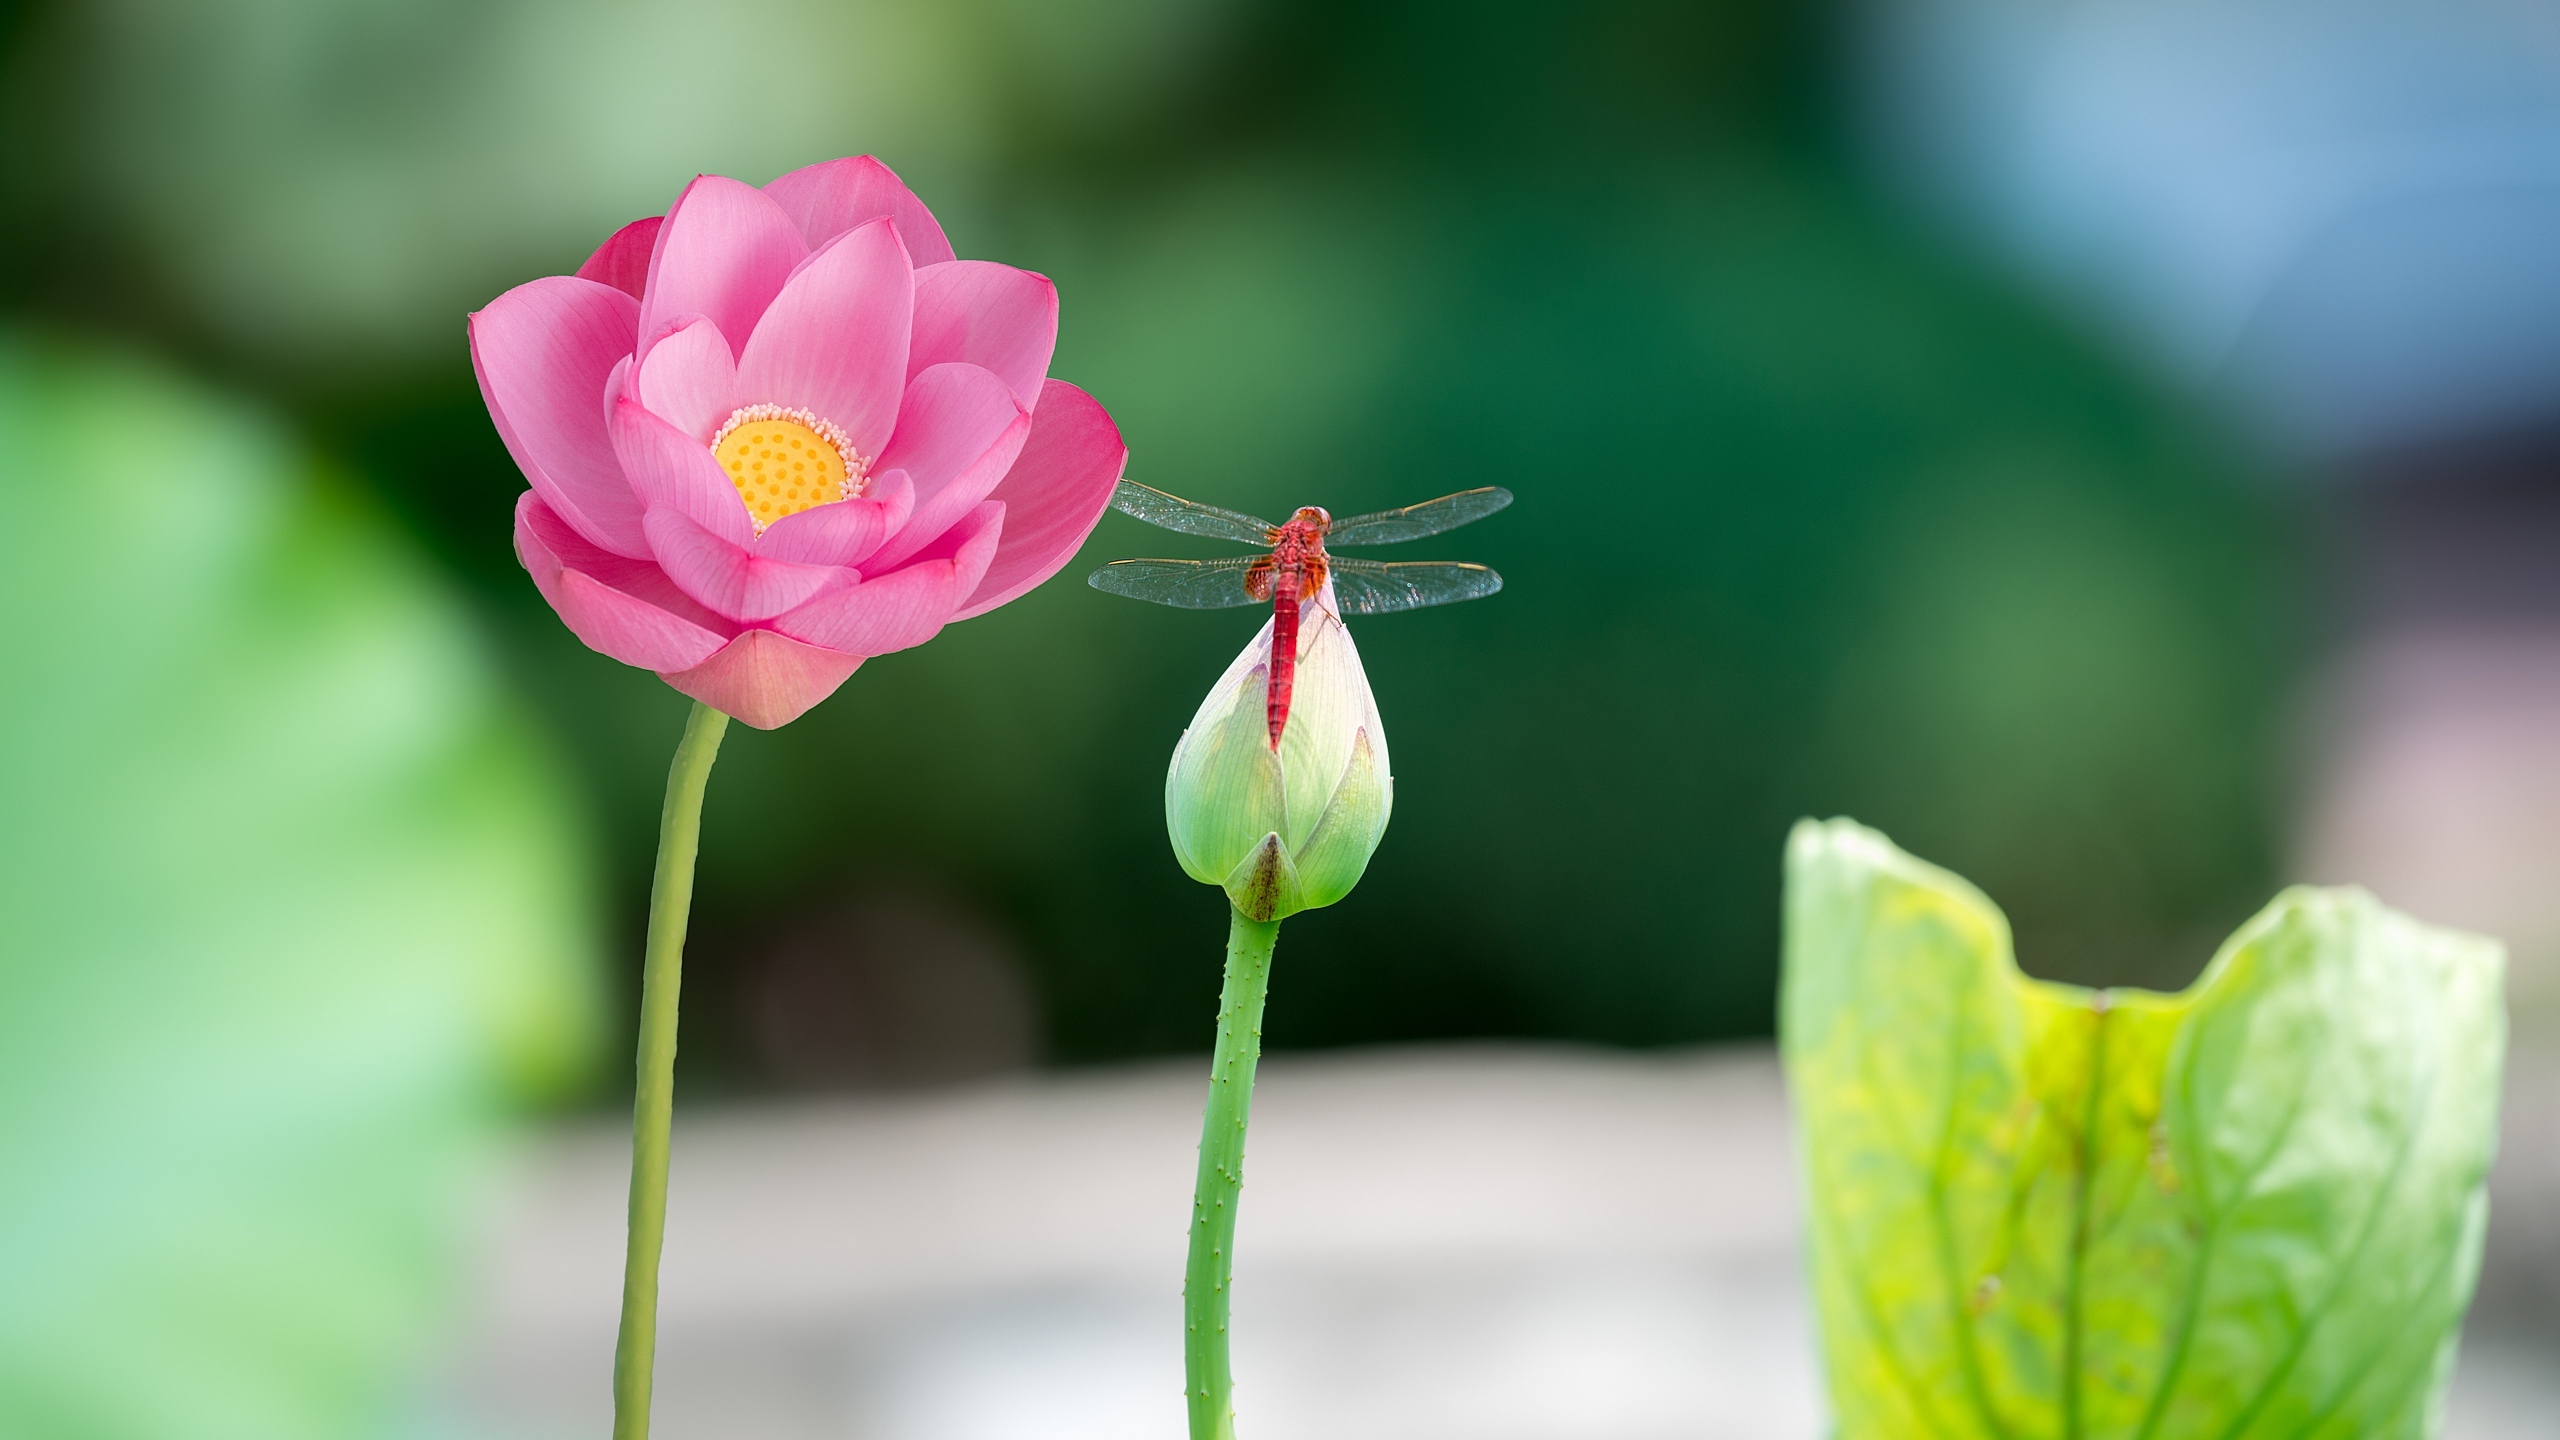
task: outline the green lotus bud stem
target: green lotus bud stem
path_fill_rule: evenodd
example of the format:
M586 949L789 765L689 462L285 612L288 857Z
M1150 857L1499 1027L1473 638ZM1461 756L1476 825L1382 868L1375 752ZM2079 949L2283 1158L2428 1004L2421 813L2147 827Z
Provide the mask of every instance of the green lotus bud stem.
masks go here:
M1357 883L1386 826L1393 794L1384 734L1365 672L1328 589L1300 608L1293 696L1276 745L1266 712L1274 628L1269 622L1219 678L1176 747L1166 781L1170 840L1187 873L1226 891L1233 914L1209 1096L1205 1107L1185 1287L1186 1394L1191 1440L1232 1440L1234 1432L1228 1340L1229 1286L1242 1163L1270 961L1281 917L1338 901Z
M1234 1434L1228 1330L1233 1245L1246 1134L1270 964L1279 924L1233 911L1209 1097L1205 1107L1184 1291L1186 1390L1191 1440L1231 1440Z
M1265 922L1339 901L1353 889L1382 836L1392 807L1392 780L1382 724L1356 648L1335 610L1330 587L1301 609L1294 693L1279 744L1270 744L1266 711L1273 632L1269 622L1219 678L1176 747L1167 776L1167 824L1177 856L1192 878L1222 887L1239 914Z

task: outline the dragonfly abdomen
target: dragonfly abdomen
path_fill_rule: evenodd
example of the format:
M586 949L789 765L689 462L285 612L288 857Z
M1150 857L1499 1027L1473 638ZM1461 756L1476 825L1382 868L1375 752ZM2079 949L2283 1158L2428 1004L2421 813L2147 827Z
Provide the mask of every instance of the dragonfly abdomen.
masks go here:
M1292 695L1303 601L1321 594L1328 566L1321 548L1293 563L1279 563L1272 568L1269 581L1274 609L1273 636L1267 698L1267 722L1270 745L1277 752L1288 718Z
M1292 699L1300 616L1300 574L1295 567L1278 568L1272 583L1274 613L1272 645L1266 704L1269 742L1275 754L1279 749Z
M1258 579L1267 590L1274 607L1273 639L1267 693L1268 741L1276 753L1286 726L1293 689L1301 600L1321 593L1328 565L1322 537L1328 518L1320 508L1307 507L1274 532L1274 547L1267 567L1258 564L1247 576L1249 588Z

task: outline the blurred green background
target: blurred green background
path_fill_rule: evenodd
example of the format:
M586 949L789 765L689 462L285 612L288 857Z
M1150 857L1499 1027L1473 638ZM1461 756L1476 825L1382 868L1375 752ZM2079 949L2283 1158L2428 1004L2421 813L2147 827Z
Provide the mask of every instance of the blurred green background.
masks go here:
M514 472L473 388L463 315L667 203L697 170L756 180L840 153L879 153L938 211L960 250L1053 275L1065 302L1056 369L1111 407L1145 481L1230 507L1358 510L1499 483L1520 503L1427 552L1495 564L1510 588L1487 603L1377 620L1359 633L1400 762L1397 820L1359 892L1290 926L1267 1038L1278 1048L1496 1035L1658 1046L1771 1029L1781 837L1798 815L1849 812L1982 883L2017 921L2030 968L2064 977L2179 984L2269 889L2285 778L2278 712L2303 635L2292 523L2218 435L2075 328L1898 212L1851 157L1833 13L1795 1L739 0L21 0L0 13L0 589L13 619L0 642L0 1429L14 1434L324 1436L374 1429L435 1304L475 1150L504 1106L618 1100L659 786L687 703L652 677L586 652L546 610L509 549ZM1161 773L1176 733L1254 621L1133 606L1078 583L1093 562L1187 545L1114 515L1052 586L863 672L781 733L733 732L712 785L685 1004L688 1095L880 1084L1206 1048L1223 898L1181 876L1162 836Z
M1984 883L2018 919L2029 963L2056 975L2178 983L2268 888L2279 781L2271 722L2290 658L2284 529L2229 448L2072 329L1898 215L1865 181L1841 139L1830 13L1790 3L1283 4L1236 0L605 6L107 0L25 6L10 20L7 285L22 317L160 352L233 401L283 417L425 556L560 764L600 859L611 971L626 1003L662 771L685 703L653 679L582 651L512 562L506 508L522 485L489 427L467 370L461 315L513 282L570 268L616 223L658 210L697 169L754 179L837 153L879 152L942 214L962 251L1048 272L1065 296L1057 373L1092 389L1126 428L1138 478L1244 509L1365 508L1502 483L1521 503L1433 552L1496 564L1511 588L1491 603L1376 621L1361 633L1401 763L1398 822L1355 899L1295 925L1270 1040L1280 1047L1498 1034L1656 1045L1770 1028L1779 837L1797 815L1851 812ZM1083 562L1032 598L867 669L803 723L730 742L708 816L688 1015L688 1083L756 1089L802 1073L757 1028L810 949L871 902L924 905L923 932L965 932L1027 977L1038 1053L1068 1063L1200 1047L1216 984L1218 896L1181 878L1160 835L1160 766L1184 717L1251 623L1128 605L1082 588ZM1085 561L1163 549L1165 537L1111 516Z

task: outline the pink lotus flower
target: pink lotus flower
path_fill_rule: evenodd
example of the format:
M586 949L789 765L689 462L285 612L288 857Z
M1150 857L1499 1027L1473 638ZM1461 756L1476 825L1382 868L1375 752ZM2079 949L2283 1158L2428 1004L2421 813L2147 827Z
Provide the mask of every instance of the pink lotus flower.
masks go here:
M958 260L929 210L878 160L858 156L796 170L761 190L721 176L698 176L666 215L623 227L572 276L545 277L508 291L470 319L474 366L494 422L532 487L516 507L516 550L548 602L583 642L757 728L781 726L832 692L868 657L923 644L949 621L978 615L1024 593L1063 567L1107 507L1127 454L1113 421L1084 391L1046 376L1058 326L1055 289L1045 277L999 264Z

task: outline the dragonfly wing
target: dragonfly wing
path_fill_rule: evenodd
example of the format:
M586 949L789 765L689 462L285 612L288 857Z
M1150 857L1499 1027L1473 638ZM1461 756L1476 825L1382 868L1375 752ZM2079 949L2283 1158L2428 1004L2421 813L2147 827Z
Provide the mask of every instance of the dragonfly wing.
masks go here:
M1118 595L1185 609L1217 609L1269 603L1267 597L1259 600L1247 590L1248 575L1261 557L1236 557L1207 560L1154 559L1128 559L1111 562L1088 576L1091 587Z
M1484 487L1452 494L1399 509L1364 514L1333 522L1326 531L1328 545L1366 545L1402 542L1435 535L1495 513L1512 502L1512 494L1502 487Z
M1437 561L1385 563L1337 558L1331 560L1330 575L1338 607L1345 614L1380 614L1470 600L1491 595L1503 588L1499 574L1487 567L1473 563Z
M1149 524L1180 533L1267 547L1277 526L1250 515L1185 500L1162 491L1124 479L1118 482L1112 501L1113 508Z

